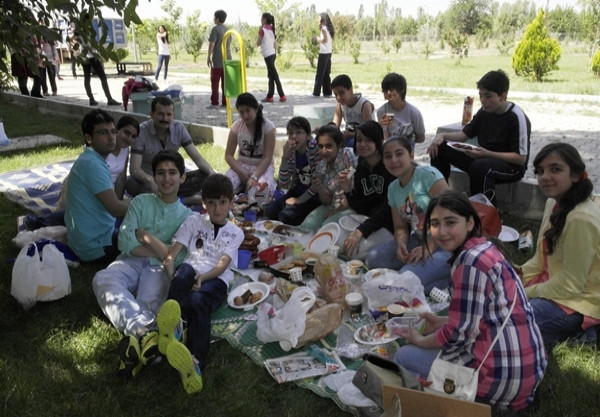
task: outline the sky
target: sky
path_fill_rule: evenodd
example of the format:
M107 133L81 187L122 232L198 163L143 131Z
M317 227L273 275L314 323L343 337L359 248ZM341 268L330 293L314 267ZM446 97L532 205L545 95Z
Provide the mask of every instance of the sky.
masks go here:
M211 2L193 0L175 0L177 6L183 8L184 16L196 10L201 10L200 20L212 23L214 11L218 9L224 9L228 14L226 23L246 22L253 25L259 25L261 15L263 11L258 9L254 0L220 0L216 3L206 5ZM374 5L380 3L381 0L329 0L325 2L314 0L288 0L287 4L299 3L302 8L306 8L314 4L324 4L328 6L317 6L316 10L320 12L328 9L333 13L338 12L345 14L357 15L361 4L364 5L365 14L373 15ZM402 15L416 17L419 6L423 8L427 14L435 16L438 12L447 10L452 0L398 0L392 1L388 0L388 5L402 9ZM139 0L138 13L142 19L147 18L157 18L165 15L159 6L163 3L159 0ZM535 0L536 5L541 8L548 1L550 10L558 5L565 6L576 2L572 0ZM511 3L515 0L498 0L502 3ZM242 4L247 5L241 8Z

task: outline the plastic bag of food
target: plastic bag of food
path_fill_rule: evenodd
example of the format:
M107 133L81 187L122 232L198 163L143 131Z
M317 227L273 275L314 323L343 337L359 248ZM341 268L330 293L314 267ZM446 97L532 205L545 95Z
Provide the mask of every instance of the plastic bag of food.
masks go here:
M321 287L324 294L325 298L328 303L336 303L344 305L344 299L346 292L346 282L343 276L343 272L339 260L331 254L325 253L320 256L315 268L315 276Z

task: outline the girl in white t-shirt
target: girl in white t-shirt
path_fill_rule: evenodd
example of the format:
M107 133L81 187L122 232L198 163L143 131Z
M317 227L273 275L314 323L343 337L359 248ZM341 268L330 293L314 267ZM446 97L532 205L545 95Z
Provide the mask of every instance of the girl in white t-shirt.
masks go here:
M233 123L230 129L225 154L225 160L230 168L226 174L232 181L235 193L244 192L255 186L263 187L267 186L271 193L275 191L276 185L274 178L274 164L273 159L276 137L276 130L274 124L263 116L262 107L251 93L242 93L237 97L236 104L240 119ZM237 158L234 156L237 148Z
M256 44L261 48L261 53L263 56L267 67L268 81L268 90L267 95L263 102L273 102L274 88L277 87L280 102L285 102L287 99L284 93L275 64L277 47L277 42L276 38L274 17L269 13L263 13L261 20L262 27L259 32Z
M321 88L324 97L332 97L331 78L330 79L331 66L332 44L335 33L333 25L327 13L321 13L319 22L320 28L320 37L313 37L313 42L318 42L320 46L316 73L313 92L313 97L319 97L321 93Z
M155 75L155 80L158 80L159 74L164 62L164 78L166 81L167 77L168 67L170 59L170 53L169 40L168 33L164 25L160 25L157 32L156 36L157 42L158 60L158 64L157 69Z

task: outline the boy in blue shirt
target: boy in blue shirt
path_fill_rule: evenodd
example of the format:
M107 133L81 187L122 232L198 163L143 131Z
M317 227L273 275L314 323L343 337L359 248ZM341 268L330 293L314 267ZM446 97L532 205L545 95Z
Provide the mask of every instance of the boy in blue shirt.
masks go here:
M105 269L98 272L93 279L93 289L100 307L114 326L125 335L119 344L120 363L119 368L119 376L126 378L135 377L144 365L153 361L158 352L158 337L156 321L156 313L167 297L169 286L169 280L162 264L168 252L172 237L184 221L191 213L190 209L181 204L177 195L180 185L185 179L185 165L182 156L177 152L169 150L157 153L152 161L152 167L158 190L156 194L141 194L133 200L120 229L118 240L121 255ZM177 261L181 261L183 254Z
M161 353L165 354L170 364L180 372L184 388L189 395L198 392L202 389L201 372L205 365L210 343L211 325L210 315L226 300L228 287L233 278L230 266L237 264L238 249L244 238L242 230L228 220L229 212L233 206L233 186L230 179L222 174L212 174L204 182L202 188L202 199L206 214L195 213L186 219L173 237L173 243L164 261L164 267L171 281L168 300L162 306L158 314L159 339L158 346ZM187 323L187 347L178 340L181 333L178 328L182 314ZM176 268L174 261L181 252L187 249L188 254L183 263Z
M68 245L82 261L107 260L113 260L118 253L116 241L117 230L115 225L116 219L124 217L129 205L129 200L120 200L115 192L106 158L117 147L116 136L117 132L113 117L105 111L97 109L86 114L82 121L82 129L86 145L84 151L77 159L73 165L69 174L69 183L66 194L66 203L67 207L64 218L67 231Z

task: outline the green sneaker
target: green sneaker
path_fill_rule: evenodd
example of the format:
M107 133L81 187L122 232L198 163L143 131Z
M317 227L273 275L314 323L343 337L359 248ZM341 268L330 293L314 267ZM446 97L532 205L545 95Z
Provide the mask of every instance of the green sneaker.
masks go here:
M149 365L153 363L157 359L159 355L158 344L159 337L158 332L154 331L149 331L140 338L140 360L143 365Z
M137 338L133 336L124 336L119 343L118 348L118 352L120 359L118 372L118 376L125 379L129 379L135 377L140 371L143 365L140 359L140 346Z
M183 331L181 316L181 310L179 304L174 299L168 299L161 307L157 315L157 321L159 337L158 340L158 350L165 356L167 352L167 346L174 341L180 341L182 337Z
M185 345L180 342L176 341L167 345L167 351L166 356L170 365L177 370L180 374L185 391L189 394L193 394L202 391L203 383L199 366L195 358L191 354Z

